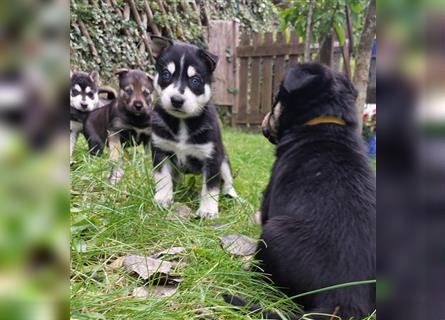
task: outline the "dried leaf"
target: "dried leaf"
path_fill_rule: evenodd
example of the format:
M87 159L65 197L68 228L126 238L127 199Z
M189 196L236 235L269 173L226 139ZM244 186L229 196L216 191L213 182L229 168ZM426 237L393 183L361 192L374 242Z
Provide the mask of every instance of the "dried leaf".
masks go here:
M107 266L112 270L120 268L123 266L124 257L120 257L116 259L113 262Z
M138 274L142 279L146 280L156 273L162 273L168 275L172 267L171 262L161 260L148 257L138 256L133 255L124 257L123 264L127 272L134 273Z
M226 235L221 237L222 246L225 250L234 255L243 256L247 256L252 255L255 253L257 246L257 240L251 238L244 235L236 234Z
M242 257L242 259L244 262L242 266L242 269L246 271L250 270L252 263L251 259L255 256L251 255L248 255L250 256L246 256Z
M178 287L175 285L165 285L163 286L142 287L138 287L134 289L131 295L134 297L138 298L155 297L167 297L172 295L177 291Z
M137 287L132 291L131 296L138 298L142 298L150 296L149 295L148 289L145 287Z
M166 219L172 221L176 221L178 220L183 222L188 221L197 217L195 213L186 205L174 204L167 216Z
M195 311L198 316L198 319L206 319L210 320L217 319L216 315L212 312L214 311L204 308L203 309L199 309Z

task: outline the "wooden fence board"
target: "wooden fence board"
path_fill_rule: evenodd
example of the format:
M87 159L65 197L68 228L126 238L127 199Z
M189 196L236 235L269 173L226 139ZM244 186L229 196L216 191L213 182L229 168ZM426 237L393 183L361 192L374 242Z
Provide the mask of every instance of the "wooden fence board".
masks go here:
M248 75L249 71L248 69L249 65L249 61L248 57L241 57L239 65L240 65L239 70L239 91L237 97L237 105L238 105L236 117L237 119L237 123L247 123L247 113L248 91ZM240 41L240 45L248 45L250 40L248 34L243 34Z
M273 90L274 94L276 94L282 81L284 76L285 64L285 59L284 55L277 55L274 62L275 67L274 70L274 79ZM278 32L276 36L276 43L278 44L283 43L285 42L285 38L282 32Z
M272 81L273 81L272 77L273 73L272 74L273 61L272 57L264 57L263 60L262 84L261 89L261 95L260 114L264 115L268 113L271 109L272 93ZM273 33L265 33L264 38L264 45L268 44L272 47L274 45L273 40Z
M236 97L234 93L236 89L236 73L234 73L236 61L235 55L238 42L237 35L238 26L237 22L218 20L211 20L208 29L208 35L209 51L218 56L219 60L214 73L214 77L215 81L212 85L212 90L214 98L213 101L216 105L221 105L232 106L236 104ZM227 53L231 54L231 59L226 58Z
M259 114L260 94L261 90L260 85L261 85L260 78L261 74L260 71L261 56L253 58L251 63L250 92L249 106L248 110L248 114ZM254 33L252 39L254 48L260 43L261 39L259 33Z
M286 69L290 66L303 61L304 49L304 43L300 42L297 36L294 32L290 33L289 41L286 43L286 34L282 32L277 32L274 40L273 33L260 34L256 33L244 34L240 44L236 49L236 53L239 61L239 73L237 78L239 81L239 92L237 100L237 113L234 117L233 123L248 126L256 125L260 124L263 119L265 114L270 111L274 96L277 92L284 76ZM349 59L349 56L345 54L343 49L339 47L338 43L334 43L334 51L337 55L332 67L336 69L343 69L348 72L347 67L350 65L344 63L345 59ZM310 55L312 61L316 60L319 47L318 44L312 44Z

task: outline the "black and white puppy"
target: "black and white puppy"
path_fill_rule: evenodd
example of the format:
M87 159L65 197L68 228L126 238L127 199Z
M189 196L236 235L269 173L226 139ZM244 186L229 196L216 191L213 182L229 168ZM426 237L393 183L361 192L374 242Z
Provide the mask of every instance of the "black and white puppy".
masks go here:
M119 69L115 73L119 79L119 91L118 98L104 107L92 112L86 121L85 128L90 150L94 154L101 154L107 141L110 151L110 160L117 162L121 153L122 146L137 145L143 144L147 153L149 148L151 132L151 118L153 107L153 81L150 75L140 70ZM113 184L117 183L123 176L123 171L118 163L109 176L110 182Z
M99 107L99 76L98 72L94 71L90 74L79 71L75 71L70 74L70 158L72 155L80 132L83 132L85 120L91 112Z
M232 185L232 177L228 158L223 145L220 129L219 120L215 107L210 103L212 75L218 61L218 57L196 46L180 42L173 42L167 39L159 37L152 37L152 51L156 57L156 67L157 73L154 79L154 86L159 98L153 113L152 154L156 187L155 201L163 207L167 207L173 202L173 178L177 167L184 173L203 174L203 182L198 216L205 218L218 218L218 202L221 180L223 184L223 193L234 197L238 197Z
M99 81L99 75L97 71L93 71L91 74L79 71L70 72L70 158L72 155L80 132L85 133L85 123L90 113L115 99L117 95L113 88L107 86L101 87ZM101 94L106 94L106 96L102 96Z
M263 121L263 133L272 143L277 144L275 161L270 180L264 195L261 209L263 230L256 257L259 261L261 270L270 275L271 280L289 296L348 282L375 279L376 247L376 221L375 176L369 165L369 161L357 130L357 118L355 105L356 91L352 84L343 76L320 64L309 63L299 65L288 70L285 76L273 108ZM338 289L295 299L308 312L335 314L343 319L361 319L375 309L375 285L369 284ZM226 301L239 305L245 304L240 298L225 296ZM281 319L270 312L265 314L270 319ZM326 317L311 316L311 319L326 319Z

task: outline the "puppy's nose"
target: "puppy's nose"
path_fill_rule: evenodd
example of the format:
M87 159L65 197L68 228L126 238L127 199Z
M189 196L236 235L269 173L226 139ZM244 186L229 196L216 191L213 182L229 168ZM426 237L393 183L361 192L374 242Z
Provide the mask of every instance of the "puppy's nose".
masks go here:
M87 109L88 105L89 104L84 103L80 103L81 108L86 109Z
M134 105L134 107L138 110L142 109L143 105L144 104L140 101L135 101L133 105Z
M184 99L179 96L172 96L171 98L171 102L173 106L173 107L178 109L182 107L184 103Z

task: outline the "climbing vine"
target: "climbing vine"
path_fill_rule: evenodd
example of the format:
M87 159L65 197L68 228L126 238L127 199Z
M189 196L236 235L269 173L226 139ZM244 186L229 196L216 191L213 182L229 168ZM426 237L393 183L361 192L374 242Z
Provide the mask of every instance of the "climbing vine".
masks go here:
M105 81L114 80L113 71L119 67L138 67L149 71L153 68L152 59L148 44L150 34L156 34L176 39L206 46L206 30L210 20L229 20L239 22L242 30L261 31L267 31L278 22L277 10L270 0L249 1L245 0L100 0L71 0L70 40L71 56L71 69L98 70Z

